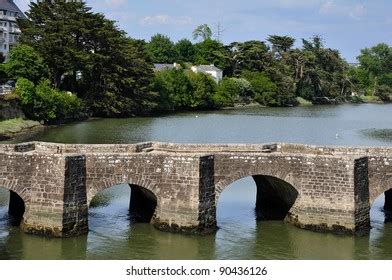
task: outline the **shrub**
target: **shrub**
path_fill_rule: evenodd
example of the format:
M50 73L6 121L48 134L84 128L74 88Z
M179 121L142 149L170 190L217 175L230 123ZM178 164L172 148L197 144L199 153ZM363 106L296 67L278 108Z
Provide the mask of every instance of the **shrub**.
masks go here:
M81 108L81 102L73 93L65 92L54 89L48 80L43 80L36 86L30 81L24 78L20 78L17 82L16 87L16 92L20 97L22 106L27 116L32 119L44 122L48 124L61 122L70 118L74 118Z

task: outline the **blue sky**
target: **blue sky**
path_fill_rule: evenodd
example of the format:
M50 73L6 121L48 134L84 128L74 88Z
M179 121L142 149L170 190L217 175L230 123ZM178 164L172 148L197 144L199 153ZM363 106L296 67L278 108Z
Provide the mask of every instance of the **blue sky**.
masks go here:
M191 39L192 30L200 24L207 23L214 28L220 22L224 30L222 41L226 43L255 39L264 40L269 34L288 35L297 38L297 46L301 45L301 38L308 38L315 34L319 34L325 39L327 47L339 49L344 57L350 62L354 62L361 48L373 46L381 41L392 45L392 0L366 0L361 1L347 0L224 0L87 0L87 4L95 11L103 13L109 18L117 21L119 26L127 32L131 37L148 40L153 34L160 33L168 35L175 41L185 37ZM29 0L15 0L22 10L27 11Z

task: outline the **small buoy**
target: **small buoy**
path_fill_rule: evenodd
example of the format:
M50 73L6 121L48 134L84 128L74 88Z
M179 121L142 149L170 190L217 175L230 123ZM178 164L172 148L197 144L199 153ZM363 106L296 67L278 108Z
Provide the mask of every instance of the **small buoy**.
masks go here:
M339 134L336 134L336 139L340 138L339 137Z
M199 116L196 116L196 118L199 118Z

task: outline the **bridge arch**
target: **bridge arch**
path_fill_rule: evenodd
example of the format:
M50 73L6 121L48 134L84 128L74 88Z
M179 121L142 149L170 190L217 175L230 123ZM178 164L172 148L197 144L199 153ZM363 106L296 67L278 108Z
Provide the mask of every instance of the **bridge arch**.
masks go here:
M224 178L216 183L216 205L218 206L219 199L221 195L227 187L240 180L248 177L252 177L256 185L257 190L256 199L256 214L258 220L284 220L300 195L300 190L296 185L300 182L290 173L286 173L279 170L276 172L271 172L267 170L251 169L246 170L241 170Z
M19 187L18 180L15 179L11 180L0 179L0 188L9 191L8 213L10 217L10 221L13 226L18 226L22 223L24 215L26 210L27 204L30 198L27 188L23 188Z
M148 223L153 222L157 211L158 211L159 199L157 186L150 180L143 179L138 177L133 177L123 176L122 178L114 177L93 182L91 187L89 189L87 202L89 206L94 197L103 191L119 185L129 185L131 192L129 207L131 218L134 222L143 223Z

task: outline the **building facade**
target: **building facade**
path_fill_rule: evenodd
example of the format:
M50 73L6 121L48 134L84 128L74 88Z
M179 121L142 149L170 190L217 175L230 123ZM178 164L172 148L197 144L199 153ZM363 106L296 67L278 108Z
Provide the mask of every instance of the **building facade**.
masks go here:
M214 80L218 83L223 80L223 71L217 67L212 64L213 65L204 65L192 66L191 69L193 72L198 73L203 73L211 75Z
M0 54L6 59L7 59L9 52L15 44L17 44L21 32L18 27L16 22L18 18L24 18L25 16L15 3L11 0L0 0Z

